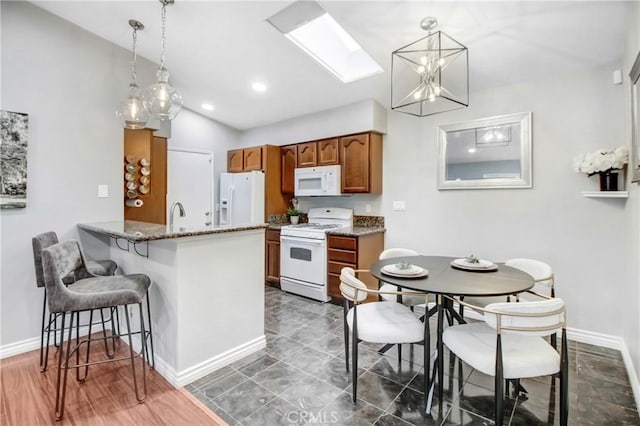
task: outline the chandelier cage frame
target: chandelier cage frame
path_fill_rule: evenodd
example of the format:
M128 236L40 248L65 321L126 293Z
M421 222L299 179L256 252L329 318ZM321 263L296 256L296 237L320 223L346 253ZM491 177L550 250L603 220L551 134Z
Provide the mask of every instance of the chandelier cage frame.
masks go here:
M393 110L420 117L424 117L444 112L469 107L469 79L468 48L442 31L433 31L427 35L392 52L391 77L391 106ZM425 67L436 66L431 72L425 72ZM430 90L431 96L424 96L420 94L424 91L425 95Z

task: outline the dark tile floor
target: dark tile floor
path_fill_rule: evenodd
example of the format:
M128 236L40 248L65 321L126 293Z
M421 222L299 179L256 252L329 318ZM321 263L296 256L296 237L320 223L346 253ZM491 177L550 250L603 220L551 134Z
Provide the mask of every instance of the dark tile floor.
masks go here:
M350 374L345 371L342 312L339 306L324 304L266 287L265 319L266 349L227 366L187 386L188 390L231 425L289 425L320 424L343 425L486 425L493 424L493 379L454 360L445 352L445 395L440 413L438 399L434 401L431 417L424 413L422 345L404 345L400 361L396 347L383 355L376 352L380 345L361 343L359 353L358 404L352 404ZM570 341L570 405L569 424L574 425L640 425L640 419L620 353L613 350ZM558 389L551 386L552 378L522 379L522 383L528 392L528 397L507 400L504 419L512 426L558 424Z

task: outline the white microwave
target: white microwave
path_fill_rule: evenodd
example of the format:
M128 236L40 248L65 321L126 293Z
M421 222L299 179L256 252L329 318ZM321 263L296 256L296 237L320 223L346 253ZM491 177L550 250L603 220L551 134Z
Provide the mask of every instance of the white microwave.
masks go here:
M295 180L294 192L296 197L301 196L334 196L341 195L341 170L340 165L325 166L302 168L296 168L294 172Z

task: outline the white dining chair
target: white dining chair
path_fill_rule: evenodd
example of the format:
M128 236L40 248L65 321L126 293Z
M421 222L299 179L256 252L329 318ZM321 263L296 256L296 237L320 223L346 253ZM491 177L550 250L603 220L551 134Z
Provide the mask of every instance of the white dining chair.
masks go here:
M352 400L356 404L358 361L358 344L362 341L373 343L398 344L399 360L401 359L401 344L410 343L421 343L425 344L423 364L425 368L424 393L426 399L429 382L428 376L430 348L429 331L429 321L421 322L408 307L394 301L380 301L363 303L369 294L379 295L386 294L393 296L404 296L404 292L383 293L379 290L370 289L360 280L356 276L356 270L346 267L341 270L340 283L340 288L343 298L345 356L346 370L349 371L349 343L351 338L352 354L351 358L352 386ZM415 293L413 297L422 297L425 304L427 297L427 293Z
M443 341L450 351L471 367L494 378L495 424L499 426L503 424L503 399L505 394L503 386L505 380L514 380L517 384L519 379L552 375L560 378L560 425L567 426L568 414L568 353L566 333L566 320L565 303L560 298L548 298L541 294L535 294L540 300L515 303L492 303L484 308L451 298L460 304L483 313L483 321L448 327L443 334ZM560 353L543 337L560 333L562 341Z

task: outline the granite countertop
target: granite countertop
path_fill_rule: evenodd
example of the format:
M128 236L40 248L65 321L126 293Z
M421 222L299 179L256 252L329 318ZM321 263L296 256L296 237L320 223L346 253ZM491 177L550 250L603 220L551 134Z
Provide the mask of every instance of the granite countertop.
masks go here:
M268 224L263 224L233 227L217 227L211 226L198 229L193 229L178 227L171 228L167 225L125 220L126 221L117 221L77 224L78 228L110 236L110 237L126 239L133 242L137 242L198 236L266 228Z
M330 235L336 235L357 237L371 234L382 233L386 232L386 228L382 226L354 226L353 228L337 229L331 230L327 232Z

